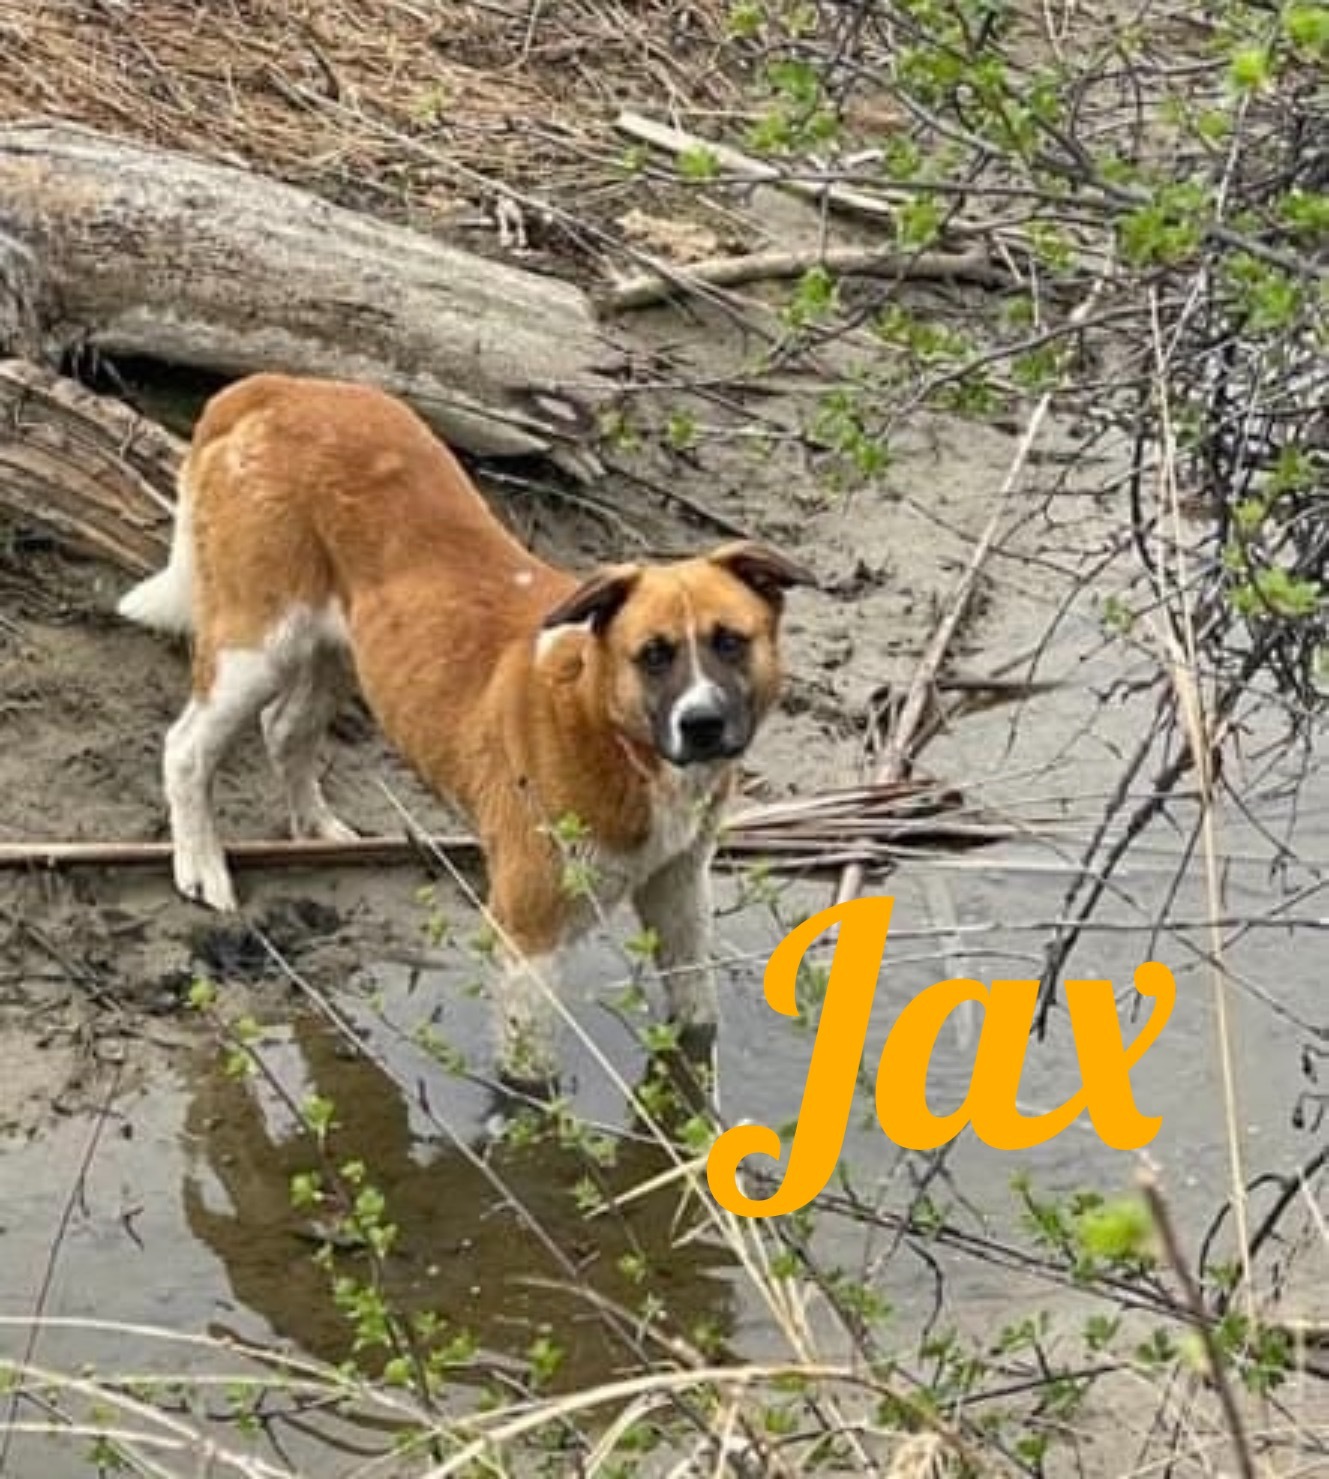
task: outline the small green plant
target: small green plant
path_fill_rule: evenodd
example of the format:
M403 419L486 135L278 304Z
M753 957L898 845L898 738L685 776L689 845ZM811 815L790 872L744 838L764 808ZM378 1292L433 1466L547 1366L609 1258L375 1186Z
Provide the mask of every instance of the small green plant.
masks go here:
M677 167L682 178L693 183L706 182L714 179L720 172L719 160L714 151L701 145L683 150L678 156Z

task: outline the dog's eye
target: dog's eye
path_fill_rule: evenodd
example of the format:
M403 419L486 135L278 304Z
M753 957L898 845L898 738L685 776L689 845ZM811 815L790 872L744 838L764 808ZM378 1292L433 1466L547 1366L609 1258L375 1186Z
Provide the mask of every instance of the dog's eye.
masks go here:
M647 673L661 674L668 670L673 663L676 653L675 645L661 636L651 639L640 648L636 655L636 662Z
M744 634L724 626L718 626L714 631L711 638L711 645L717 656L727 661L737 661L747 654L750 644L750 638Z

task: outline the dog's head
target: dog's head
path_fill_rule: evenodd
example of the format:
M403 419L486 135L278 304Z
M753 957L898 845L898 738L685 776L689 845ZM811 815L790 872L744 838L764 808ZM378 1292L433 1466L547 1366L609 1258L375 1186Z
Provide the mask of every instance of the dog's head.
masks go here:
M743 754L777 695L781 676L777 633L786 589L815 583L811 573L773 549L743 540L722 546L708 556L660 566L617 565L593 575L545 617L544 630L551 635L575 626L588 632L588 670L618 731L678 766L729 760Z

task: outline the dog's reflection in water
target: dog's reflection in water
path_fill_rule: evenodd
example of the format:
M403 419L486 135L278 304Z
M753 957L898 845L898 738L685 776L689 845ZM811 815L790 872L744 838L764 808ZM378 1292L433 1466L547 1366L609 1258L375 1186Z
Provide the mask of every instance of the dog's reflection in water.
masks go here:
M235 1298L266 1321L273 1334L326 1361L350 1356L354 1330L331 1296L332 1278L342 1272L366 1281L372 1269L364 1252L341 1246L331 1272L315 1256L331 1224L316 1210L293 1206L292 1181L299 1174L358 1161L386 1200L385 1218L399 1229L381 1273L388 1305L402 1316L429 1312L443 1322L443 1340L464 1331L481 1351L510 1365L544 1337L562 1352L550 1385L563 1389L582 1388L621 1374L639 1361L643 1344L654 1359L665 1353L654 1336L701 1340L709 1356L718 1354L734 1325L733 1259L714 1232L688 1237L702 1214L678 1178L635 1198L625 1194L660 1176L674 1163L660 1146L631 1139L617 1141L612 1164L545 1131L533 1142L493 1144L477 1129L474 1144L493 1178L446 1138L421 1134L397 1085L371 1058L357 1052L320 1019L298 1018L287 1041L262 1052L265 1062L297 1104L315 1093L336 1107L326 1161L262 1076L234 1077L219 1069L202 1077L186 1121L196 1169L183 1191L190 1230L224 1263ZM664 1312L644 1336L638 1316L648 1302ZM605 1315L607 1305L625 1311L626 1343ZM591 1217L586 1207L618 1197L625 1201ZM387 1353L365 1352L356 1359L371 1370Z

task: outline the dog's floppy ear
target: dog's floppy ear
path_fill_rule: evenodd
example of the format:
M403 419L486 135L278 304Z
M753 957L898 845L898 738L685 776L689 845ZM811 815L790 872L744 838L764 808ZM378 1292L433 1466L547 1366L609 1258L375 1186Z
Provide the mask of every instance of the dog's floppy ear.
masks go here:
M777 608L782 602L784 591L795 586L816 586L817 580L811 571L769 546L751 541L736 541L722 546L709 555L710 562L728 571Z
M545 616L542 626L545 631L565 625L588 624L594 633L601 633L628 598L641 575L641 570L636 565L619 565L603 569L591 575L574 591Z

